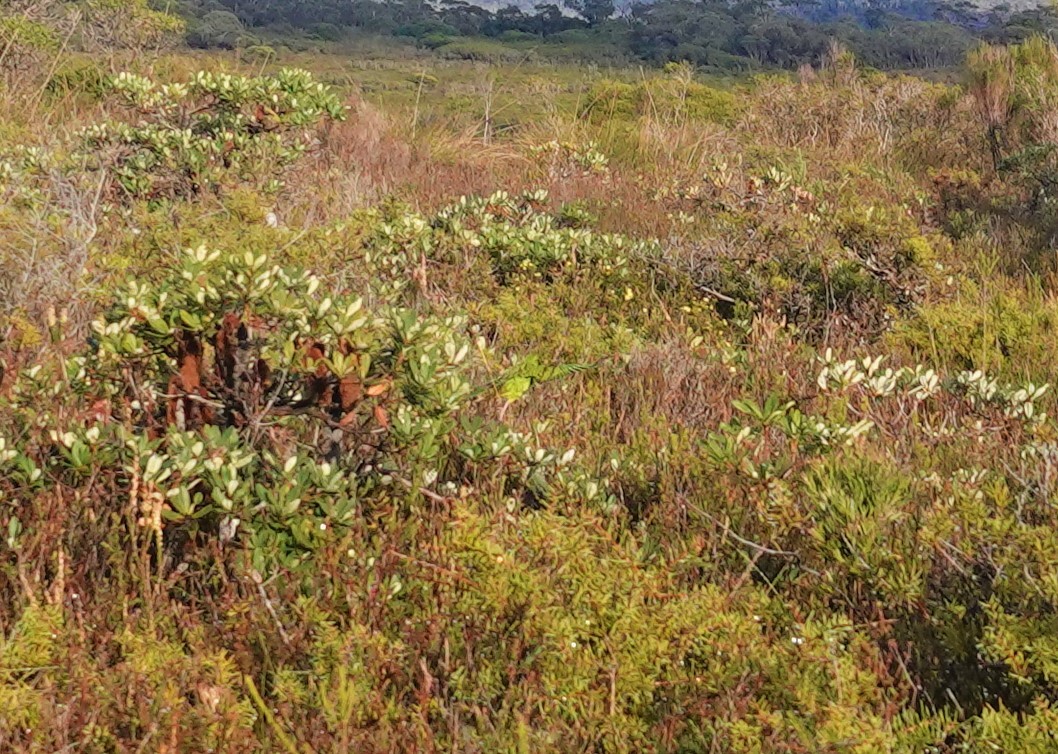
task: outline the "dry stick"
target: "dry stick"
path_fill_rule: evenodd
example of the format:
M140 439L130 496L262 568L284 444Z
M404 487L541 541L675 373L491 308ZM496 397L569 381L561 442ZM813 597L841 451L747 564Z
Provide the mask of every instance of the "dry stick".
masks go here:
M4 47L0 52L0 68L1 68L10 51L13 47L15 40L15 35L12 35L8 40Z
M216 408L225 408L225 403L209 399L193 393L181 393L177 394L159 393L155 393L155 397L162 398L168 400L186 399Z
M268 612L273 619L281 638L285 645L290 646L291 644L289 637L264 587L264 583L259 574L255 571L253 575L253 580L256 586L260 596Z
M417 132L417 123L419 115L419 109L426 71L424 67L421 72L415 103L413 115L412 132L411 137L414 142Z
M656 134L660 117L658 109L647 79L644 69L640 65L639 71L643 84L645 92L647 96L652 116L652 126L651 130ZM655 161L656 155L657 150L655 150Z
M153 61L157 60L160 55L163 41L165 37L164 33L159 33L156 38L154 47L152 51L151 60ZM163 13L169 16L172 3L167 0Z
M775 549L760 544L747 539L739 535L732 530L729 522L722 522L704 510L697 506L688 504L688 507L707 518L716 525L721 527L724 534L737 542L742 544L760 553L786 557L798 557L798 553L792 551Z
M410 490L416 491L423 496L435 502L448 504L452 502L453 498L446 497L432 491L425 487L419 486L418 488L409 480L402 477L395 476L394 479Z
M281 378L270 399L262 410L253 419L253 423L254 445L260 437L261 430L265 426L264 421L273 408L281 392L285 386L289 375L288 370L283 370Z
M617 704L617 689L616 685L617 671L617 666L616 664L610 667L609 682L609 707L608 712L610 717L615 716Z
M9 38L2 51L0 51L0 66L1 68L4 61L17 40L17 34L12 34ZM25 8L21 12L24 18L29 18L28 14L29 14L36 9L32 6Z
M490 78L488 84L488 89L485 95L485 107L483 133L483 144L487 146L490 142L490 136L492 121L492 102L495 80L494 78Z
M142 740L136 750L137 754L146 751L146 747L156 734L158 730L157 722L153 722Z
M513 107L519 104L519 100L513 99L502 105L491 110L491 116L492 120L503 113L508 109ZM516 74L528 60L529 58L525 57L515 66L511 69L510 76ZM490 95L493 86L495 85L495 79L493 79L490 84Z
M31 115L29 119L31 121L35 120L37 115L37 110L47 89L49 83L57 68L61 58L64 54L71 39L82 14L79 10L74 19L69 32L64 40L51 65L40 89L37 93L30 111Z
M268 64L272 62L274 56L271 52L267 54L262 56L262 60L257 73L258 77L263 76Z

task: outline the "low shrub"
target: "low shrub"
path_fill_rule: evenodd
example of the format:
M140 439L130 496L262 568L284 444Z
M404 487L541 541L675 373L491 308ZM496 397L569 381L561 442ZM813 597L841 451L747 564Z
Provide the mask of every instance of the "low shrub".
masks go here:
M278 169L291 163L309 148L307 137L311 128L324 118L341 119L345 112L337 97L305 71L285 69L275 76L251 78L221 74L200 73L187 83L160 86L146 78L124 73L114 79L113 90L140 115L134 123L113 120L83 130L84 149L93 156L99 169L114 173L116 186L130 197L172 198L216 189L225 179L246 178L265 168L274 177Z

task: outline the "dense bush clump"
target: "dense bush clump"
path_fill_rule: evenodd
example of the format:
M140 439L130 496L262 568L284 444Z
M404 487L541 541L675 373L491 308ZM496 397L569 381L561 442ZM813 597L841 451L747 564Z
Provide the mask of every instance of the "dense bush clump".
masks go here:
M272 174L293 161L309 147L307 131L323 118L340 119L345 114L337 97L305 71L286 69L276 75L253 78L201 72L189 83L158 85L148 79L125 73L115 78L112 88L136 114L136 122L106 122L87 128L83 134L84 147L115 180L122 190L131 197L172 198L215 188L228 175L245 177L263 169Z

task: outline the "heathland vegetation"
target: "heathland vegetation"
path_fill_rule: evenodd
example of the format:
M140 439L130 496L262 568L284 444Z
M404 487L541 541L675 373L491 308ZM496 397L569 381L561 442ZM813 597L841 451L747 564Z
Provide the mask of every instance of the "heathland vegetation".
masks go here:
M932 80L869 68L822 26L808 26L831 45L788 60L794 73L761 56L743 75L705 75L678 52L644 55L664 67L560 63L546 55L469 61L450 46L495 44L481 35L397 48L375 36L345 37L314 51L304 35L239 41L249 21L239 18L232 50L189 50L212 10L180 17L128 0L4 4L0 32L0 750L22 752L891 752L895 754L1058 751L1058 439L1053 391L1058 353L1058 49L1042 34L989 45L970 39L956 65ZM597 20L573 31L618 37L615 20Z

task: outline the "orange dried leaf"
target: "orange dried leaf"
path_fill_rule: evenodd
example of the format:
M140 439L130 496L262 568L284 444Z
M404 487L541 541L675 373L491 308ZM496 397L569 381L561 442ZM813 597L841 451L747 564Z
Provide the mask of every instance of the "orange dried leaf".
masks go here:
M368 387L365 391L365 395L369 397L376 397L383 394L388 391L391 386L390 383L379 383Z
M339 422L339 426L342 427L348 426L350 424L355 420L356 416L356 411L350 411L344 415Z
M342 411L350 411L361 398L362 394L362 384L359 378L354 375L350 374L340 380L339 385L339 389L340 407Z

